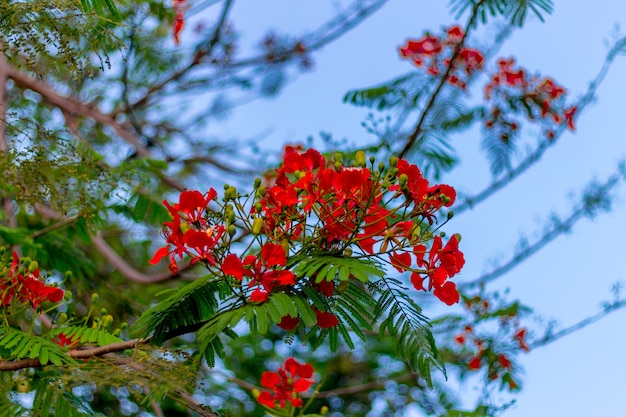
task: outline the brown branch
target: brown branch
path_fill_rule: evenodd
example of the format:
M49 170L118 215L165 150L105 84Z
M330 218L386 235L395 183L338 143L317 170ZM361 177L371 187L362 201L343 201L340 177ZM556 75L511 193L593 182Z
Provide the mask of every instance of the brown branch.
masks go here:
M119 352L130 349L135 349L140 345L148 343L150 339L150 337L142 339L137 339L110 344L108 345L82 349L72 350L66 353L67 356L74 359L86 359L105 355L106 354L115 352ZM32 359L25 359L14 361L0 361L0 371L13 371L22 369L39 367L43 366L38 358Z
M419 146L421 142L417 140L422 131L422 127L439 94L443 88L454 66L460 52L463 47L470 30L474 23L478 15L478 11L484 0L479 0L474 6L469 20L465 28L463 36L460 42L456 45L447 67L444 73L440 78L439 83L434 91L431 95L429 100L421 114L419 119L412 133L409 135L405 144L399 155L401 159L413 145Z
M146 284L162 282L170 279L179 278L180 274L176 275L169 271L165 271L152 275L145 274L135 269L121 257L115 251L111 246L107 244L100 234L90 234L94 246L102 256L126 278L132 281L139 283ZM50 208L41 204L35 204L35 211L45 216L62 222L64 217ZM180 267L179 271L184 272L190 269L191 265L187 264Z
M332 390L324 391L315 394L315 398L326 398L332 396L348 395L363 391L368 391L381 388L384 388L386 382L391 381L400 382L419 378L419 373L413 372L393 378L389 378L382 381L376 381L348 387L338 388Z

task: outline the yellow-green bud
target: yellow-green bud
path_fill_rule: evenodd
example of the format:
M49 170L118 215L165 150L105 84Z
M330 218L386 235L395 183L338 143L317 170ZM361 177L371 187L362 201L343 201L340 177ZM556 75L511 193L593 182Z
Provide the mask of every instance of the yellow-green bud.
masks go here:
M457 239L457 240L460 244L461 239L461 235L458 233L454 234L454 235Z
M237 197L237 192L236 187L232 186L230 186L225 190L224 195L224 201L236 199Z
M104 328L108 328L113 322L113 316L109 314L107 316L106 314L102 320L102 325Z
M397 165L398 159L397 157L392 155L390 158L389 163L390 167L395 167Z
M66 271L64 275L64 279L67 280L71 280L72 276L73 278L73 273L70 271Z
M339 162L341 164L343 161L343 156L340 152L336 152L334 155L334 157L335 163Z
M256 177L254 183L254 189L258 189L259 187L262 183L262 181L260 177Z
M282 239L280 243L285 252L285 254L288 254L289 252L290 244L289 246L289 241L285 238L283 239Z
M225 191L226 190L230 187L230 185L225 183L223 187Z
M38 265L37 261L31 261L28 267L28 271L31 272L33 272L38 269Z
M128 323L126 322L122 322L120 326L121 330L125 330L128 326Z
M228 211L225 213L225 217L228 223L233 223L235 218L235 214L234 211Z
M237 228L233 225L232 224L228 226L228 233L231 238L236 234L237 230Z
M119 337L121 333L121 329L120 328L116 328L112 333L113 336L118 337Z
M67 323L68 315L64 312L60 314L58 318L58 323L60 324L64 324L66 321Z
M357 165L361 167L365 167L366 165L366 155L364 151L360 150L355 153L355 158Z
M258 202L256 203L255 204L255 210L257 213L261 213L263 209L262 204Z
M97 304L97 303L99 299L99 295L97 293L93 293L91 297L91 303L93 304Z
M349 282L347 281L342 281L338 284L337 288L337 292L339 293L343 293L348 288L349 284Z
M454 217L454 213L453 211L449 211L447 214L447 219L449 220L453 218Z
M258 192L260 196L264 195L265 194L267 190L265 185L261 185L258 189Z
M328 413L329 409L327 406L322 406L320 410L320 413L322 416Z
M445 231L444 233L443 231L439 233L439 236L443 238L444 236L445 238L446 233L445 235Z
M254 398L258 398L259 397L261 392L260 391L259 389L255 388L252 389L252 394Z
M385 164L382 162L381 161L378 165L378 170L379 172L383 172L385 168Z
M100 315L103 316L107 314L107 310L106 308L102 308L100 311Z
M264 224L264 219L261 217L256 217L253 222L251 233L256 236L261 233L262 228Z
M401 174L398 178L398 182L400 185L401 186L405 186L408 180L408 176L405 174Z
M346 257L351 257L353 253L353 252L352 248L348 247L346 248L345 249L343 255Z
M335 160L334 166L336 170L336 171L340 171L340 169L341 169L343 165L342 162L336 161Z
M370 163L373 165L376 159L374 155L371 155L369 158Z
M32 261L33 260L29 257L24 257L22 258L21 258L20 262L25 265L27 265L31 263Z

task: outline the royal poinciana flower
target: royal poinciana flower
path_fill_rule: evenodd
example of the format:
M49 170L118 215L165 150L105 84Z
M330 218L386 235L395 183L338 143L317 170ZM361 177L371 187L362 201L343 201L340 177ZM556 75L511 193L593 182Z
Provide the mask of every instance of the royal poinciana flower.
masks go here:
M303 406L303 402L296 394L307 391L315 382L312 378L313 376L313 367L309 364L302 364L293 358L287 358L282 367L275 372L267 371L262 374L261 379L261 385L269 390L267 391L262 391L257 398L258 403L270 408L285 408L286 404L290 403L292 407L299 407Z
M203 260L215 266L215 260L212 255L213 251L217 245L225 230L222 225L208 225L204 217L209 204L218 194L212 187L207 193L203 194L196 190L183 191L179 198L179 202L172 206L167 200L162 201L172 216L172 221L164 222L165 229L163 234L167 243L164 247L158 249L150 261L151 265L156 265L165 257L169 255L170 259L170 270L175 274L179 273L176 258L182 259L186 253L192 257L192 263Z
M453 235L449 240L444 248L442 248L442 239L438 236L434 237L431 249L428 253L428 259L425 258L427 247L421 244L414 247L414 252L417 259L417 264L421 267L426 268L426 278L420 273L414 271L411 275L411 281L415 288L419 290L433 290L433 294L446 304L451 305L458 302L460 298L459 294L454 283L447 280L459 272L465 263L463 254L458 248L458 240L457 235ZM424 287L424 280L428 277L428 286Z
M33 308L37 309L39 305L45 302L51 302L56 303L61 301L64 296L64 291L59 287L47 285L41 280L38 268L30 270L22 270L19 266L19 256L14 252L11 267L7 276L0 278L0 289L1 293L0 304L4 307L10 306L13 302L22 303L28 302Z

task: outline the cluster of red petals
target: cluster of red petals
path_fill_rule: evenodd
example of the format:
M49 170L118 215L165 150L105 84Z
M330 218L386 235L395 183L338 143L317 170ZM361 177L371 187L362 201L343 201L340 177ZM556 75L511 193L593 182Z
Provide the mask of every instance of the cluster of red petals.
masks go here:
M180 42L180 34L183 28L184 24L184 16L185 10L189 7L186 2L186 0L173 0L172 6L175 14L172 26L172 31L174 42L177 46Z
M295 284L296 278L293 272L284 269L287 260L285 250L280 244L267 243L262 246L260 255L249 255L242 261L237 255L231 254L227 256L221 266L222 272L227 275L230 275L241 281L245 275L249 280L248 285L250 289L254 288L250 296L250 301L255 302L263 302L267 300L268 296L273 290L277 288Z
M425 67L427 73L433 76L440 75L450 63L452 56L456 53L447 81L451 84L465 90L467 83L467 78L476 71L482 69L485 59L481 52L473 48L463 47L456 51L465 34L461 28L455 25L447 29L444 36L438 37L427 33L423 38L416 40L409 40L399 49L401 57L412 60L417 67Z
M217 197L217 193L212 187L207 193L203 194L196 190L183 191L180 195L179 202L171 206L168 201L162 201L172 216L172 221L164 222L165 229L164 234L167 245L157 250L150 262L154 266L169 254L170 260L170 270L175 274L179 273L176 258L182 259L186 254L192 257L192 263L202 260L212 265L216 264L213 252L223 235L225 230L224 225L208 225L203 216L209 203Z
M54 286L46 285L40 278L39 270L37 269L31 272L24 273L19 270L19 256L14 251L12 264L8 275L4 277L0 278L0 288L1 294L0 303L4 308L14 302L21 303L28 303L35 309L42 303L47 301L55 303L61 301L64 295L64 291L60 288Z
M411 281L415 288L419 290L433 290L433 294L446 304L449 305L459 302L460 297L455 284L448 279L459 273L465 262L463 254L458 248L458 240L457 235L453 235L448 241L444 248L442 245L442 240L440 236L435 236L427 259L426 257L427 247L424 245L417 245L414 249L414 253L417 259L417 265L427 269L426 274L415 272L411 273ZM428 287L424 286L424 282L428 277Z
M302 364L291 357L286 359L282 367L275 372L267 371L262 374L261 379L261 385L269 390L261 392L257 399L259 403L270 408L276 408L277 404L281 409L285 408L287 401L294 407L299 407L303 406L303 400L297 397L297 393L306 391L316 382L312 379L313 375L313 367L309 364Z
M527 118L531 120L539 120L545 125L544 129L548 138L554 138L554 125L565 123L570 130L575 130L574 120L577 110L575 106L564 108L562 102L566 92L565 88L557 84L549 77L540 78L536 76L531 76L522 68L515 66L515 59L499 59L498 64L498 69L491 77L490 82L486 85L484 90L485 98L493 103L491 114L485 121L486 127L491 129L495 126L503 127L507 130L517 130L517 123L507 120L504 115L517 112L523 109ZM510 103L519 103L514 106Z
M525 328L521 328L516 331L516 332L513 338L518 342L520 348L524 351L529 352L530 348L525 339L526 337L526 330Z

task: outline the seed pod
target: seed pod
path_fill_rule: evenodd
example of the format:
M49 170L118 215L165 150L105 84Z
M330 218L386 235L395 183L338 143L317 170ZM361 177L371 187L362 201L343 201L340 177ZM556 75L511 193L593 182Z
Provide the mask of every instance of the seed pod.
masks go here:
M38 265L37 261L32 261L29 263L28 270L30 272L34 272L38 269Z
M251 233L256 236L260 234L263 226L264 225L264 221L262 217L256 217L253 222Z
M357 165L357 166L364 167L366 166L366 155L364 151L360 150L355 153L355 158Z

